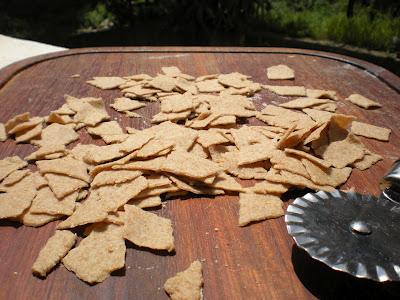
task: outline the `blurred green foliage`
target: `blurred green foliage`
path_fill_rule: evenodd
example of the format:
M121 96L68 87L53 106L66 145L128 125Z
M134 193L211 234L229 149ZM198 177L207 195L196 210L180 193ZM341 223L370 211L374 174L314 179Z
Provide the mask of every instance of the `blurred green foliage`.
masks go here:
M140 17L160 19L167 15L169 22L164 24L170 31L181 32L202 32L211 35L216 31L235 32L239 35L251 35L252 31L260 32L260 28L266 32L275 32L294 37L307 37L319 40L327 40L372 49L388 51L395 51L398 46L400 35L400 0L357 0L352 1L346 0L251 0L171 0L167 1L147 0L106 0L106 6L117 26L128 26L134 24L135 20ZM354 2L351 6L352 17L347 16L350 2Z
M81 27L84 22L85 14L93 9L98 1L96 0L59 0L55 1L47 0L14 0L10 1L0 1L0 33L17 37L50 42L51 40L53 44L63 45L67 39Z
M268 45L271 33L283 36L329 40L334 42L390 52L399 51L400 27L400 0L231 0L64 0L14 0L0 3L0 33L71 47L78 46L86 46L84 41L93 38L87 34L93 34L98 41L97 45L124 44L189 44L208 45L212 44L251 45ZM349 17L349 7L352 11Z
M107 26L112 26L115 19L115 15L110 12L107 7L105 3L99 1L93 9L85 11L83 14L82 19L81 25L83 29L97 29L102 28L108 24L110 24Z
M391 6L385 6L386 9L379 10L372 5L357 5L353 17L347 17L346 12L348 1L344 0L338 1L301 1L303 5L298 4L297 8L290 4L291 1L281 0L272 1L272 8L265 16L266 23L265 27L273 31L284 33L297 37L308 37L319 40L330 40L335 42L347 44L365 48L389 51L394 51L400 37L400 16L394 16L395 12L391 10Z
M172 23L176 25L205 30L216 29L222 29L226 30L235 29L242 26L258 17L259 8L266 9L271 6L268 0L171 0L165 1L159 0L107 0L106 3L108 8L117 18L119 25L124 25L131 24L135 17L142 15L152 17L169 15Z

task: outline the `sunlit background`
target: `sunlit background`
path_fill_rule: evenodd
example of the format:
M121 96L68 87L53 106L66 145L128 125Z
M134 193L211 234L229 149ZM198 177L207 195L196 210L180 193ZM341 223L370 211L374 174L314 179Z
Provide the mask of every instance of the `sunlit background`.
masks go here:
M69 48L101 46L168 45L259 46L294 47L330 51L362 58L383 66L399 74L400 59L400 0L394 0L227 0L34 0L15 0L0 2L0 33L15 37L33 40Z

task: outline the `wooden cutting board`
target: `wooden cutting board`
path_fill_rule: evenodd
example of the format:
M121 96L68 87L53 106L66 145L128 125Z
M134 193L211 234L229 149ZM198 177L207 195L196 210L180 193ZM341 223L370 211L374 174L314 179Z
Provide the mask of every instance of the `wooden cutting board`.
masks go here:
M154 212L173 220L176 251L173 255L138 248L129 243L126 258L126 268L116 272L104 282L92 287L79 280L62 266L58 266L44 281L31 275L31 267L39 251L49 236L53 234L56 221L40 228L31 228L8 221L0 221L0 299L168 299L162 288L166 279L186 268L194 259L202 259L204 270L204 299L303 299L385 295L399 289L398 285L378 284L365 280L356 280L347 275L333 271L321 264L310 259L307 254L295 247L291 238L287 233L283 218L261 222L244 228L238 227L238 196L211 197L168 201L163 208ZM240 72L251 76L255 82L267 83L265 67L282 63L292 67L296 72L296 80L275 82L271 84L303 85L309 88L334 89L342 100L352 93L359 93L378 101L384 106L376 110L364 110L345 101L338 102L338 112L355 115L359 120L393 129L389 143L366 139L361 139L369 149L383 156L384 160L364 172L354 170L344 188L355 186L355 191L378 195L379 191L377 183L400 154L399 122L400 110L400 79L393 74L381 68L363 61L328 53L295 49L269 48L145 48L103 48L71 50L42 56L22 61L0 70L0 122L4 122L15 115L27 111L34 115L44 116L64 103L63 95L102 97L108 105L120 92L116 90L103 91L84 83L93 76L118 76L145 73L153 75L160 71L162 66L176 65L185 73L196 76L217 73ZM111 116L126 126L145 128L149 126L151 118L158 110L158 106L154 103L138 111L144 119L129 119L108 108ZM28 144L16 145L14 141L0 142L0 159L12 155L24 157L35 149ZM252 97L259 111L267 103L282 103L289 99L263 91ZM285 200L286 207L297 194L292 192ZM90 137L82 131L81 135L83 142L90 142ZM72 74L80 74L80 78L71 78ZM250 124L257 123L251 119Z

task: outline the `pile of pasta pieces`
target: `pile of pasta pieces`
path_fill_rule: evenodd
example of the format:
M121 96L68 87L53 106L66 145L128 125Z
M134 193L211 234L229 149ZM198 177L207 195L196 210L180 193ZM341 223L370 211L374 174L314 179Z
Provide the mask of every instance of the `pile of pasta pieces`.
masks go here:
M352 116L335 113L338 99L335 91L311 89L301 86L264 85L252 81L250 76L238 73L205 75L196 78L183 73L176 67L162 67L162 73L155 76L140 74L124 77L95 77L87 83L102 89L121 89L121 97L115 99L109 107L129 117L142 117L135 111L153 102L159 103L160 112L152 117L153 126L146 129L122 128L117 121L111 119L102 98L65 96L65 104L45 117L31 117L29 112L18 115L0 126L0 140L14 138L17 143L31 143L39 148L23 159L17 156L0 160L0 219L11 219L35 228L60 219L55 235L50 238L40 253L32 268L34 274L44 277L59 261L82 280L91 284L102 282L114 271L125 266L126 240L140 247L171 252L175 250L172 222L145 209L161 206L164 200L186 197L191 194L214 196L228 194L239 195L239 226L284 215L282 194L294 188L330 191L346 182L354 168L365 170L383 158L365 148L358 135L384 141L389 141L390 130L357 121ZM195 261L189 268L167 281L165 289L172 298L186 297L198 299L203 281L200 261ZM268 104L259 112L250 97L263 89L284 96L298 97L279 105ZM278 65L267 69L268 79L275 80L294 78L294 71L286 66ZM104 146L77 143L73 148L65 146L80 139L77 130L86 130L91 136L104 140ZM345 100L367 109L381 105L356 93ZM266 124L255 126L242 125L244 119L254 117ZM85 225L84 238L74 247L78 236L73 231ZM244 180L253 180L254 185L244 184Z

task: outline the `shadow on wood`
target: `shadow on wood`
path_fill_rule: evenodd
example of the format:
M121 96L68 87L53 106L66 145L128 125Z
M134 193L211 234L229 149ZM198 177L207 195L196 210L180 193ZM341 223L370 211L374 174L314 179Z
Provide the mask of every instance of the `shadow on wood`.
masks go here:
M400 295L400 283L380 283L370 280L357 278L345 273L333 270L321 262L313 259L309 256L307 252L293 244L292 253L292 261L294 268L296 274L304 286L316 297L320 299L354 299L355 296L358 299L376 299L380 298L389 299L399 299Z

